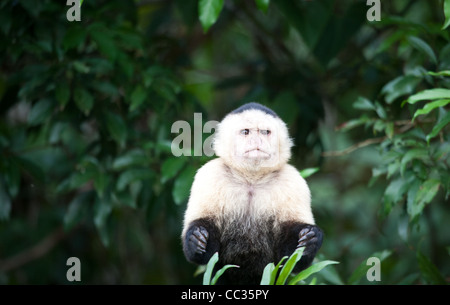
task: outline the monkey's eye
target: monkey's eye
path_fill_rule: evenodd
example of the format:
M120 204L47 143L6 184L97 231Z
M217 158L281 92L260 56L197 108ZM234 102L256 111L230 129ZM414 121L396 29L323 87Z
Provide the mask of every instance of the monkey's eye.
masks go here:
M241 135L248 135L250 132L250 130L248 129L242 129L240 132Z
M260 133L263 135L270 135L271 133L271 131L269 130L260 130Z

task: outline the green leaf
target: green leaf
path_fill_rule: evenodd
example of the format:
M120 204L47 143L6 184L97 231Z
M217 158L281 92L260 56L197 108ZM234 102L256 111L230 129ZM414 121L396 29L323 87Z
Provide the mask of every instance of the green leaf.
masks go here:
M17 163L21 168L23 170L29 174L35 179L40 182L45 183L45 174L41 167L33 161L30 160L24 157L16 156L15 159Z
M274 263L268 263L264 269L260 284L261 285L272 285L274 284L275 276L272 276L275 269L275 267Z
M288 256L284 256L278 263L276 266L272 263L267 264L264 270L262 278L260 284L263 285L273 285L275 284L276 276L277 278L279 268L281 267L284 261L288 259Z
M86 29L73 23L72 23L69 28L66 32L63 39L62 44L64 50L66 51L72 48L76 48L77 47L83 43L86 37Z
M426 139L428 143L429 143L431 139L438 135L439 133L444 127L450 123L450 111L448 111L437 123L433 128L431 132L427 135Z
M107 223L108 218L111 213L112 209L110 202L105 198L97 198L96 202L94 206L94 223L99 233L102 244L106 247L108 247L110 241Z
M139 182L141 181L136 181L132 183L130 183L130 190L126 190L119 192L113 192L111 198L114 206L125 206L130 207L134 209L137 207L136 201L138 196L141 192L142 188L137 186L137 190L134 192L138 192L139 194L132 195L131 193L133 190L133 185L143 185Z
M130 151L125 154L120 156L115 159L111 167L115 170L120 170L134 165L143 166L147 166L149 161L148 157L147 156L143 150L139 149L135 149Z
M437 58L432 48L423 40L417 37L413 36L409 36L408 39L408 40L412 46L429 57L433 62L435 64L437 64Z
M68 84L66 81L62 81L58 83L56 88L55 91L55 97L59 104L60 105L60 109L64 109L68 102L70 98L70 89Z
M140 85L138 85L134 90L131 95L130 99L131 99L130 109L128 110L133 111L136 109L144 102L147 97L147 93L144 87Z
M74 226L78 224L87 214L90 203L92 199L93 191L87 191L89 192L84 192L77 195L70 203L68 207L67 211L64 216L64 229L67 231L71 230Z
M450 70L445 70L443 71L436 72L430 71L427 72L428 75L437 76L450 76Z
M85 184L89 181L91 181L96 173L96 171L95 171L91 169L87 170L79 171L73 173L70 178L70 181L68 186L66 186L70 189L76 189Z
M286 256L285 256L280 259L280 260L273 271L271 278L271 283L274 284L275 284L275 280L279 270L283 265L283 263L290 257Z
M141 180L150 179L154 177L154 173L148 169L144 169L138 168L140 169L131 169L124 172L120 175L117 181L116 186L117 190L119 191L123 191L126 187L128 185L132 182L139 180Z
M300 171L300 175L305 179L310 176L314 174L320 170L320 168L316 167L318 168L310 168L304 169Z
M191 166L187 166L180 174L176 179L174 183L174 186L172 190L172 194L174 201L177 205L179 205L184 202L188 199L190 193L190 189L192 185L196 171L196 169Z
M115 113L110 112L106 112L105 115L106 125L109 132L113 139L117 142L122 146L124 145L126 140L127 134L127 127L124 121L121 116Z
M203 278L203 285L210 285L211 283L211 279L213 270L216 263L218 262L219 258L218 252L216 252L210 259L207 264L205 272Z
M225 266L221 268L221 269L217 271L211 282L211 285L215 285L218 280L227 269L232 268L239 268L239 266L235 265L225 265Z
M443 30L447 28L450 24L450 0L444 0L443 7L445 17L445 21L443 26L442 29Z
M361 1L352 1L350 5L346 5L338 15L333 10L333 1L326 0L318 1L300 1L284 0L286 2L296 2L298 6L303 6L307 9L303 12L308 16L297 16L297 19L305 19L300 22L310 22L308 30L316 32L315 36L319 36L317 42L313 48L313 52L322 65L326 66L332 59L336 58L340 51L346 47L351 39L363 25L367 23L366 15L367 8ZM321 28L322 22L325 22L325 26ZM273 3L277 3L283 0L278 0ZM319 10L316 9L321 6Z
M108 184L110 179L106 172L105 172L99 168L98 167L96 174L95 174L93 179L94 183L94 187L96 191L99 198L103 198L104 192Z
M301 281L306 279L311 275L320 271L327 266L333 264L339 264L339 262L335 261L327 260L315 264L302 271L291 280L288 284L290 285L294 285Z
M88 31L93 40L95 41L101 54L105 56L112 61L116 60L118 53L118 49L116 44L113 39L113 36L111 32L105 25L98 23L93 23L88 29Z
M408 201L407 208L408 216L409 214L411 221L421 214L426 204L430 203L437 193L441 184L439 180L433 179L429 179L420 186L415 194L413 201Z
M257 6L259 10L264 11L262 12L267 13L270 2L270 0L255 0Z
M350 130L361 125L367 124L368 122L373 121L373 120L365 116L363 116L357 119L353 119L344 123L339 126L338 126L337 130L345 132Z
M79 88L79 87L74 90L74 94L73 97L75 102L77 106L85 115L89 114L93 106L94 102L92 95L86 90L83 88Z
M386 112L384 108L380 103L376 102L375 105L375 110L376 112L380 118L385 120L387 117L387 116Z
M425 90L415 94L409 97L406 101L406 102L410 104L414 104L419 101L427 100L448 99L450 98L450 89L439 88L435 88L433 89Z
M439 271L439 269L423 254L419 251L417 251L416 255L419 267L422 274L426 281L431 284L442 285L446 285L447 283L445 279Z
M428 103L421 109L419 109L414 113L413 120L414 122L414 120L417 116L427 114L433 110L439 107L443 107L450 103L450 99L441 99L443 100L438 100Z
M332 7L329 2L321 1L310 1L300 2L289 0L279 0L273 2L289 22L298 32L300 34L310 50L314 50L318 43L325 35L327 26L332 20ZM320 18L315 17L320 15Z
M39 101L34 105L29 113L28 118L28 123L33 126L41 124L45 119L49 118L52 113L53 110L51 101L48 99L43 99Z
M368 99L364 97L360 96L359 96L356 101L353 105L353 108L361 110L375 110L375 107L373 103Z
M427 160L430 158L428 150L424 148L413 148L415 149L408 150L404 155L402 158L401 163L400 172L403 177L403 175L409 162L415 159Z
M392 208L403 196L407 191L409 186L409 181L410 180L399 177L398 179L392 180L386 189L383 197L384 201L384 214L387 215L389 214Z
M361 279L367 275L367 271L372 267L369 265L367 265L367 260L364 260L355 270L350 277L348 281L348 284L357 284ZM380 262L384 261L384 260L392 254L392 251L388 250L378 252L374 253L369 257L376 257L380 259Z
M74 70L82 74L86 74L90 72L91 69L90 68L86 63L81 61L76 60L72 62L72 67L73 65Z
M392 139L394 135L394 122L388 122L387 124L386 122L385 132L389 139Z
M301 248L296 249L292 255L291 255L286 263L283 267L278 278L276 282L276 285L284 285L288 276L291 274L294 268L297 263L301 258L305 248L301 246Z
M218 17L219 16L224 4L224 0L200 0L199 3L199 19L202 25L204 32L206 33L213 24L217 21Z
M161 167L161 183L165 183L166 182L175 176L180 170L186 162L186 158L174 157L170 158L169 158L164 161Z
M401 76L396 78L385 85L381 90L381 94L385 95L385 99L388 104L390 104L394 101L399 97L403 95L411 94L421 80L420 78L410 75L405 76Z
M21 179L20 172L20 167L18 163L16 162L15 157L11 157L10 159L9 157L9 162L6 163L6 168L4 168L4 179L6 187L11 198L12 198L16 197L19 192ZM0 180L0 185L1 183L1 178Z

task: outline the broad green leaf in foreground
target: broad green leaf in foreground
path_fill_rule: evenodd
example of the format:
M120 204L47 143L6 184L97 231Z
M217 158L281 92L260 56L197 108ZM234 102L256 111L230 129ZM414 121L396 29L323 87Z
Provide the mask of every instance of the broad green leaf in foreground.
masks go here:
M290 257L286 263L281 271L276 283L276 285L284 285L288 276L290 275L298 261L301 259L303 252L305 248L301 247L295 251L294 252Z
M215 264L218 262L219 258L218 252L216 252L210 259L206 266L206 270L203 277L203 285L210 285L211 281L212 274Z
M339 262L330 260L325 260L327 261L322 261L318 263L312 265L306 269L302 271L291 280L288 284L290 285L294 285L303 280L304 280L313 274L319 272L324 268L329 265L334 264L339 264Z
M220 277L227 269L232 268L239 268L239 266L235 265L226 265L216 272L215 276L211 279L214 268L219 259L219 255L217 251L210 259L206 266L206 268L203 279L203 285L215 285L218 280Z

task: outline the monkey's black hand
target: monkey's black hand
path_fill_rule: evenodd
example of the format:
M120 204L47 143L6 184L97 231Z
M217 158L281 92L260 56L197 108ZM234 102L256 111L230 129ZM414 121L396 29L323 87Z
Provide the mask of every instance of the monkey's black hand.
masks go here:
M299 237L297 245L297 248L305 247L302 257L296 269L302 270L303 269L310 265L322 244L323 236L323 232L318 226L305 224L300 230L298 234Z
M192 262L198 264L202 265L207 263L211 257L215 252L219 251L219 240L217 227L212 222L207 219L198 219L192 222L187 230L183 240L183 250L187 259Z
M323 235L321 229L316 226L310 225L306 225L305 227L300 230L297 248L304 247L306 247L304 253L305 254L312 252L316 247L318 251L318 249L322 243Z
M189 247L196 253L201 255L202 254L206 252L206 247L209 235L208 231L204 228L204 227L200 226L198 227L194 227L192 233L189 237L188 244L189 242Z

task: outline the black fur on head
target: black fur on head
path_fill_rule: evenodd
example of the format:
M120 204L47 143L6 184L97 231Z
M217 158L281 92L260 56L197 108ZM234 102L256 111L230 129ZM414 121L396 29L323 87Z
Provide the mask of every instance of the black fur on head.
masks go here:
M250 103L245 104L231 112L231 114L235 114L244 112L244 111L253 109L258 110L259 110L276 118L279 116L272 110L267 107L255 102L252 102Z

